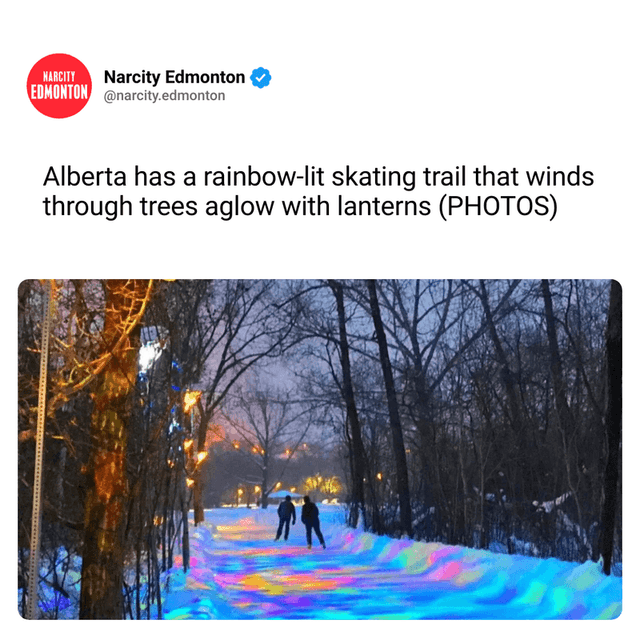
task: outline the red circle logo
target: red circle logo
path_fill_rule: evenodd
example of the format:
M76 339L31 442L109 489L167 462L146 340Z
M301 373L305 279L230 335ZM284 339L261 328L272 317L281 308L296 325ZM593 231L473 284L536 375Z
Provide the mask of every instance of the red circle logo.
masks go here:
M84 108L91 94L92 84L89 72L82 62L70 55L64 54L52 54L41 59L34 65L29 74L27 82L27 90L30 101L39 112L46 116L54 118L66 118L74 115Z

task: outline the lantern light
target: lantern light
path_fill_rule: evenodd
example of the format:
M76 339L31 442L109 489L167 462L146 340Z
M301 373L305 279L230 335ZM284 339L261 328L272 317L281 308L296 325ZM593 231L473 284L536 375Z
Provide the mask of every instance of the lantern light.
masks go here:
M202 391L190 391L186 390L184 394L183 406L185 414L190 412L190 411L197 403L202 394Z

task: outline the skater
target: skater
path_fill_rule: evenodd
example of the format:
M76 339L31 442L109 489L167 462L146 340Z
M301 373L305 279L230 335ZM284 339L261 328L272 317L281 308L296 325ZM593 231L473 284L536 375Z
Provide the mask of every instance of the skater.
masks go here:
M319 513L317 506L311 502L309 496L304 496L304 502L301 513L301 522L305 525L308 548L311 549L312 545L312 529L314 530L323 548L326 549L324 538L320 530Z
M292 526L295 525L296 517L295 507L291 500L291 496L287 495L284 501L280 503L278 508L279 524L275 540L278 541L282 533L283 528L284 526L284 541L288 540L290 528L290 521L292 517Z

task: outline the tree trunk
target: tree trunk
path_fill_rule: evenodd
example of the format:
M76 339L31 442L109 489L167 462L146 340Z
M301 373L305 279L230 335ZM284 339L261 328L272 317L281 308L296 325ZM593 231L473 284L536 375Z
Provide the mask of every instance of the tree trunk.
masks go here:
M199 523L204 522L205 518L202 494L201 469L196 469L191 477L194 481L193 487L194 509L193 507L194 515L194 526L198 526Z
M357 526L358 516L358 509L360 509L364 518L365 512L364 480L365 476L365 452L355 399L351 374L348 342L346 328L346 317L344 303L344 295L342 284L334 280L330 280L329 283L336 299L339 325L340 345L340 355L343 378L343 387L342 392L346 405L349 424L351 428L351 437L353 448L353 497L357 507L351 515L349 524L353 527ZM376 522L373 529L377 527Z
M480 279L481 292L480 299L484 310L490 337L493 343L497 358L502 368L501 373L503 384L504 384L509 406L509 417L512 426L517 433L522 433L523 423L523 419L514 375L510 369L507 357L497 332L493 313L490 308L488 296L484 281Z
M182 520L182 559L183 571L187 573L190 566L190 552L189 529L188 514L189 516L189 497L185 482L182 483L180 491L181 498Z
M205 520L203 500L202 499L202 480L201 465L199 464L192 475L193 482L194 516L194 527ZM213 415L213 409L209 409L205 414L201 396L197 402L197 408L199 416L199 424L197 432L197 450L198 454L207 454L206 439L209 422ZM193 420L193 413L196 409L195 407L191 409L191 420Z
M404 441L392 370L388 351L388 347L377 296L375 280L367 280L372 316L376 333L388 404L396 470L396 486L400 508L400 521L402 532L412 536L412 523L408 474Z
M614 541L617 506L619 453L621 438L622 408L622 290L619 282L611 281L610 303L606 336L606 376L607 404L605 418L608 454L604 478L604 498L601 517L600 552L604 562L603 568L606 575L610 575Z
M571 457L569 449L569 440L573 437L575 429L575 422L568 403L561 362L556 327L556 323L548 280L542 280L541 285L544 302L547 333L551 359L551 367L554 401L559 420L559 430L562 438L568 487L572 493L576 506L579 527L577 535L582 547L582 539L583 521L581 503L577 485L572 478Z
M541 285L545 308L546 326L551 358L551 371L555 403L562 429L572 431L573 422L573 418L568 405L562 371L562 367L559 350L554 312L548 280L542 280Z
M80 605L80 619L122 619L123 607L124 517L128 495L128 485L126 471L126 450L131 409L129 398L136 381L139 349L139 326L125 335L134 316L140 312L148 282L132 280L109 280L105 282L106 297L104 335L105 346L111 358L96 381L91 427L92 446L87 471L89 483L85 505L84 536Z

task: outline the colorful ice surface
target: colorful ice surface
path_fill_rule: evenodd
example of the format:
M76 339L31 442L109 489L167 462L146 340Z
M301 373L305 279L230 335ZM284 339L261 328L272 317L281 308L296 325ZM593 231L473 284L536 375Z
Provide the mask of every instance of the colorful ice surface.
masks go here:
M321 521L328 547L324 551L315 539L313 549L307 549L303 525L297 523L287 541L273 541L278 519L275 510L219 509L208 511L205 523L191 530L191 568L185 574L179 557L168 578L169 590L163 602L164 619L488 619L517 620L540 619L614 619L622 610L622 578L603 575L597 563L580 564L500 554L460 547L387 538L349 529L338 523L341 515L337 508L321 505Z

